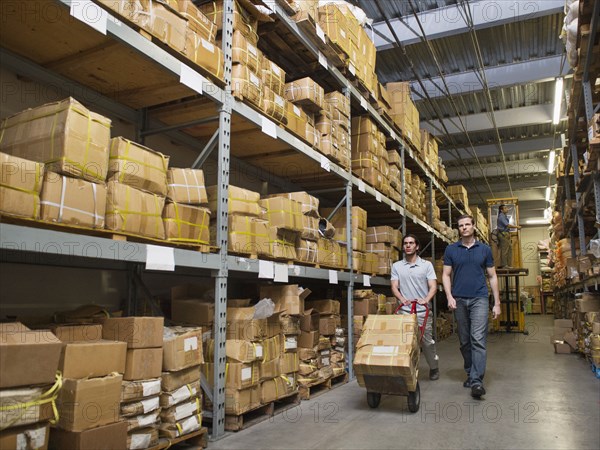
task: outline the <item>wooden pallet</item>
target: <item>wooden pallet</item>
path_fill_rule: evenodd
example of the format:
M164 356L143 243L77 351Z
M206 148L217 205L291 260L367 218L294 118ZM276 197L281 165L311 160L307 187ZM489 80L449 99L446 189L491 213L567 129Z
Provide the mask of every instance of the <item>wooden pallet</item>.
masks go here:
M199 431L192 432L174 439L162 438L159 439L159 443L155 446L152 447L148 450L160 450L167 449L173 446L173 445L183 443L187 445L194 446L197 448L206 448L208 444L208 430L206 427L202 427Z
M225 415L225 430L230 431L239 431L266 420L274 415L274 403L273 402L263 405L239 415Z
M136 235L129 233L116 231L105 229L95 229L69 224L55 223L32 219L16 217L0 213L0 222L36 228L82 235L86 235L115 240L116 241L124 241L137 243L150 244L188 249L204 253L216 252L218 248L203 244L185 243L158 239Z
M313 398L323 394L331 389L331 378L306 385L299 385L299 389L298 389L301 400L309 400Z
M340 386L347 383L348 381L348 373L346 372L339 375L330 378L331 382L331 387L332 389Z
M298 390L297 390L285 396L278 399L273 402L273 415L280 414L288 410L292 409L296 407L300 404L301 400L300 395Z

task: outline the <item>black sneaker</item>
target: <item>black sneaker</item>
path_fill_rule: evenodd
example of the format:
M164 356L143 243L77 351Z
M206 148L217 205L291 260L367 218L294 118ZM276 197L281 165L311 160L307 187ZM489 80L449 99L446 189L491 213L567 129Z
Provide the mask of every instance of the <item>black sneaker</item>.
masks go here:
M471 382L469 378L467 378L463 383L463 387L468 388L472 387L471 386Z
M475 385L471 387L471 393L472 397L478 399L482 396L486 394L486 392L483 386L481 385Z
M429 375L429 379L432 380L438 380L439 378L439 369L430 369Z

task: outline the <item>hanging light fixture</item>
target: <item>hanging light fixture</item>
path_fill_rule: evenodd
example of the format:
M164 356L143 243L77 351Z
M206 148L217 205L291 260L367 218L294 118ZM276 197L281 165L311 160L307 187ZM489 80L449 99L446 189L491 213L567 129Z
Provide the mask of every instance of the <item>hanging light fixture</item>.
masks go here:
M560 119L560 114L562 106L562 99L563 83L564 81L562 77L558 77L556 80L555 88L554 105L553 124L558 126Z

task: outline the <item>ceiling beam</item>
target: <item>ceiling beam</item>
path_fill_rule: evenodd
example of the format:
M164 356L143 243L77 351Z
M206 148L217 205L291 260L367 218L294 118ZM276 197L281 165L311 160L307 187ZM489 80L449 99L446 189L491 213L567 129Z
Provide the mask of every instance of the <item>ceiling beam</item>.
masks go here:
M554 146L560 146L560 137L556 140L551 136L547 137L542 137L526 139L503 140L502 145L505 154L512 154L526 152L534 152L551 149ZM478 145L474 146L474 150L479 158L498 155L498 148L497 144L487 144L483 145ZM439 155L444 162L453 161L458 159L451 153L447 150L439 149ZM461 155L465 163L469 163L469 159L472 154L470 148L462 147L458 147L458 150ZM473 158L473 163L476 163Z
M561 70L562 55L558 55L501 65L484 67L488 85L491 90L528 83L553 81L556 77L567 75L570 71L569 65L565 63ZM451 96L457 95L478 93L485 90L476 71L468 71L459 73L443 75ZM448 95L444 90L444 84L441 77L436 77L422 80L425 91L421 87L418 82L411 82L411 89L416 94L412 97L418 100L424 100L426 91L430 98L436 98Z
M547 174L548 160L541 158L530 159L509 161L506 162L506 171L510 178L521 175L529 175L541 173ZM481 164L481 166L472 166L470 171L473 178L479 178L484 176L488 179L494 177L503 176L505 172L504 168L500 163L493 163ZM448 167L446 170L449 180L456 181L471 180L463 167Z
M557 13L562 12L565 4L564 0L479 0L469 2L474 24L476 30L537 18ZM456 4L445 7L422 12L417 14L428 40L444 38L470 31L464 19L464 10ZM411 45L420 42L422 37L418 23L413 14L402 19L391 19L390 23L402 45ZM375 31L374 42L378 51L386 50L394 47L395 40L386 23L382 21L372 24Z
M496 123L498 128L503 128L520 127L551 122L553 118L553 104L546 104L542 105L535 105L494 111ZM488 112L460 116L467 132L474 132L494 129L494 125ZM440 120L433 120L429 121L421 121L420 126L436 136L446 134L437 130L444 130ZM442 119L449 134L465 133L460 126L460 120L456 117Z

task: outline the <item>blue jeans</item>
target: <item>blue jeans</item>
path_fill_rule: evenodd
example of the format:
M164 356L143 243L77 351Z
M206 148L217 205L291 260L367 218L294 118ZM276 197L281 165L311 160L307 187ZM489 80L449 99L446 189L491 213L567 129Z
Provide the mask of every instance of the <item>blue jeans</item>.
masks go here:
M486 367L486 346L488 327L489 301L487 297L477 297L473 298L455 298L457 306L455 314L457 320L460 345L460 349L464 360L464 368L470 381L472 386L477 385L482 385Z

